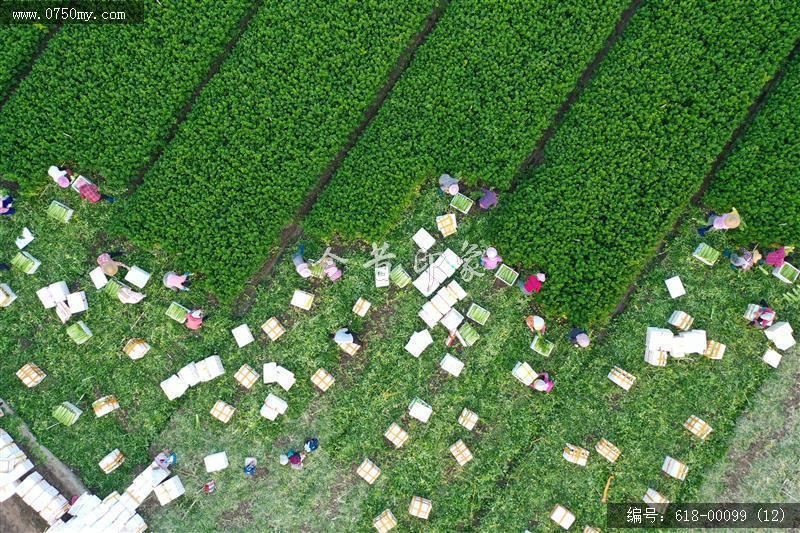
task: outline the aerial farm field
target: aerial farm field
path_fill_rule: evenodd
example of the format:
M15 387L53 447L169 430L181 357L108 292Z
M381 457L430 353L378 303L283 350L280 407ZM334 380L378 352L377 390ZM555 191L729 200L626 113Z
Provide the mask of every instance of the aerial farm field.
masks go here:
M0 25L0 200L0 265L0 349L0 530L29 531L391 531L606 531L607 503L797 501L800 378L795 328L800 317L800 190L800 4L787 0L755 3L743 0L441 1L145 1L145 22L130 24L53 23ZM51 164L83 176L114 200L90 201L89 189L55 183ZM116 275L90 276L104 252L124 263ZM168 273L188 273L188 291L174 291ZM442 173L458 179L458 197L439 186ZM520 286L540 271L547 274L538 292ZM733 264L744 250L760 252L763 261ZM192 330L184 312L203 310L202 326ZM490 269L487 248L494 246L504 262ZM490 189L498 204L484 210L478 203ZM535 314L547 323L537 334L527 322ZM576 327L589 337L588 347L572 341ZM722 215L733 211L742 221L728 228ZM664 283L678 275L683 292ZM310 437L319 447L299 454Z

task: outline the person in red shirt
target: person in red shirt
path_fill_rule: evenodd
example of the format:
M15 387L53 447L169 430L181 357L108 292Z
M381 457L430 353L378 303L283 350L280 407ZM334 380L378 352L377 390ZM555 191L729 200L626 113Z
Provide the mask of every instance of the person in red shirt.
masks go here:
M303 461L305 458L305 453L294 451L296 450L290 450L285 454L280 455L280 461L281 465L289 464L291 468L299 470L303 468Z
M99 189L95 184L91 183L87 183L79 187L79 192L82 199L85 199L92 203L97 203L102 199L106 200L110 202L114 202L116 198L106 195L100 194Z
M546 274L540 272L535 275L530 275L524 283L521 279L518 283L518 285L522 291L526 294L537 293L541 291L542 286L546 279Z
M205 315L202 310L196 309L187 314L185 324L188 329L194 330L198 330L202 325L203 320Z

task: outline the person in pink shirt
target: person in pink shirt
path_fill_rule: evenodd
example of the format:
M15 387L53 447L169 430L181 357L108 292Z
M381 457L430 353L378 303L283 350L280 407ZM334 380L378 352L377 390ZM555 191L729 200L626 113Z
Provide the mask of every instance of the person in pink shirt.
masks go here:
M783 246L773 251L768 253L765 260L765 263L771 266L776 267L781 267L785 262L786 252L786 247Z
M332 259L328 258L326 260L326 264L323 271L326 276L332 281L336 281L341 278L343 272L336 264Z
M493 247L489 247L481 258L481 262L482 266L488 270L492 270L496 268L503 260L501 256L499 256L497 250Z
M118 268L121 267L128 269L129 267L123 263L114 260L111 253L102 253L97 258L97 262L106 276L114 276L118 273ZM119 255L117 252L112 255Z
M710 231L721 231L738 228L741 223L741 219L737 211L735 209L730 212L721 215L711 212L708 219L708 226L702 227L698 229L698 233L703 236Z
M521 279L518 283L518 285L522 291L526 294L538 293L541 289L543 284L546 280L546 275L541 272L537 273L537 274L529 276L524 283Z
M198 330L202 325L205 314L202 310L196 309L187 314L186 320L185 324L188 329L193 330Z
M553 389L554 385L554 381L550 379L547 372L543 372L537 376L537 377L530 385L531 388L539 392L543 392L548 393Z
M189 286L188 278L191 274L186 271L183 275L179 275L176 273L172 271L166 273L163 279L163 283L165 287L174 291L189 291L188 284Z

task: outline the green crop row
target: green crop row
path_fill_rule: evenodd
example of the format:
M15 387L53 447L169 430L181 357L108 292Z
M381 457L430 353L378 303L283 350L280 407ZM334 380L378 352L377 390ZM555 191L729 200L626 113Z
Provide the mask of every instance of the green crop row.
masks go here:
M454 0L374 120L321 195L304 226L313 233L326 237L334 233L350 238L378 239L401 216L422 183L434 183L441 173L448 172L471 185L482 184L506 189L518 168L553 119L557 109L611 31L628 1L606 0L596 2L537 0L508 0L488 3L475 0Z
M122 230L140 244L157 245L178 254L191 269L205 273L207 288L222 296L235 294L256 269L331 160L347 141L403 50L433 7L433 0L359 2L310 0L275 4L261 11L217 76L208 84L175 138L127 205L121 222Z
M547 284L539 298L552 315L563 314L578 322L592 322L610 312L699 187L716 156L745 116L748 107L788 54L800 33L800 3L788 0L766 3L732 0L722 2L649 0L642 6L545 149L544 163L529 170L508 202L501 206L492 222L501 254L512 263L541 268L549 274Z
M47 32L47 27L39 24L26 25L8 25L0 28L0 99L4 96L9 86L13 81L15 77L23 68L26 63L31 57L39 42L43 39Z
M195 87L207 72L212 62L252 2L248 0L229 0L199 4L188 0L172 2L146 2L145 23L128 25L65 25L52 39L32 70L0 113L0 175L20 183L25 193L35 194L50 182L45 171L52 163L68 162L85 173L101 173L113 188L125 188L136 172L162 143L164 135Z
M763 247L774 243L800 245L800 114L800 54L788 66L784 75L757 116L713 180L704 200L710 206L723 210L733 205L741 212L746 225L740 233L742 242L758 242Z

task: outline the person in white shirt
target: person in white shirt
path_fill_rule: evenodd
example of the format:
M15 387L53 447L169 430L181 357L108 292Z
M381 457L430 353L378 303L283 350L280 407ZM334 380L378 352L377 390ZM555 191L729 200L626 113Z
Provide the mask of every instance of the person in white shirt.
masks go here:
M71 172L69 169L62 169L55 165L51 165L48 170L48 174L53 180L56 183L62 188L68 188L71 182L70 178Z

